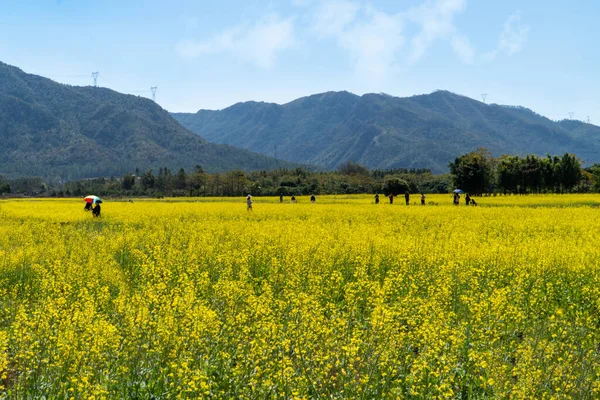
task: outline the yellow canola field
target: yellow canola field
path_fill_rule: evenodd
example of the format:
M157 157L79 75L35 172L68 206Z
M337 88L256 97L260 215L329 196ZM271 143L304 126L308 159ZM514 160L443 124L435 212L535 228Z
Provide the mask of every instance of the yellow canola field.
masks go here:
M372 205L372 196L318 197L315 205L303 196L297 204L277 204L278 199L256 199L253 212L246 212L245 199L183 199L159 201L104 202L101 219L92 219L80 200L0 200L0 398L243 398L600 398L600 207L599 195L495 197L477 199L480 207L452 206L450 196L427 196L432 205L407 207L400 196L391 207L383 196L380 206Z

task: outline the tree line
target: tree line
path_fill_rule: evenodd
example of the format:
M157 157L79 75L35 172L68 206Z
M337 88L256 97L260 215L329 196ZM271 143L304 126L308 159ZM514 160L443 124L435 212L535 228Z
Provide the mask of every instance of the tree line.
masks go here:
M63 183L57 182L47 182L38 177L26 177L10 180L0 177L0 195L55 196L59 197L80 196L95 194L100 196L145 197L243 196L249 194L257 196L382 193L387 196L408 193L448 193L457 188L473 194L495 193L499 194L556 193L600 191L600 164L582 170L580 161L573 155L539 157L535 155L517 156L505 155L496 159L485 149L479 149L459 157L449 164L450 174L433 174L429 169L407 169L369 170L364 166L350 162L343 165L335 171L313 171L303 168L248 172L237 170L221 173L207 174L200 165L188 172L182 168L176 171L165 167L158 170L137 171L118 177L89 179Z
M562 193L600 191L600 165L596 165L583 170L581 161L574 155L566 153L562 156L550 155L543 157L534 155L518 156L504 155L496 159L485 149L479 149L456 158L449 166L454 186L470 193L476 194L491 193L514 194L543 193Z
M361 165L349 162L341 166L335 171L312 171L306 168L282 169L267 171L246 172L238 170L221 173L206 173L200 165L190 172L181 169L174 171L165 167L158 170L137 171L120 177L98 178L62 183L50 183L38 178L21 178L14 180L0 180L0 189L5 181L6 187L0 194L52 196L63 197L73 196L77 197L92 194L101 196L144 197L177 197L224 196L243 196L249 194L256 196L297 196L315 194L345 194L382 193L388 181L400 180L404 188L412 192L446 193L451 185L451 177L447 174L436 175L427 169L396 169L371 171Z

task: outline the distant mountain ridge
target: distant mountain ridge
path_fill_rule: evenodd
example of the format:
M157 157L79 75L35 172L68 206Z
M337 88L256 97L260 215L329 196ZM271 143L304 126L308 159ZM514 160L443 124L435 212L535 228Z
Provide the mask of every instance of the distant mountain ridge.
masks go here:
M183 167L189 170L200 164L207 171L215 172L233 169L254 170L276 168L293 164L278 161L266 156L224 145L210 143L185 129L172 118L169 113L152 101L144 98L121 94L108 89L96 87L78 87L63 85L39 76L27 74L15 67L0 62L0 174L15 176L31 175L58 178L63 180L119 175L139 169L144 170L168 167L174 170Z
M485 104L472 99L445 91L437 91L431 94L402 98L381 94L368 94L359 96L346 92L329 92L301 98L283 105L254 102L239 103L220 111L201 110L196 114L172 113L182 125L212 142L229 144L264 154L277 156L288 161L310 163L332 169L348 161L360 163L370 168L429 168L437 172L446 172L450 161L459 155L486 146L494 155L509 154L558 154L566 152L575 153L588 164L600 161L600 127L575 121L554 122L526 108Z

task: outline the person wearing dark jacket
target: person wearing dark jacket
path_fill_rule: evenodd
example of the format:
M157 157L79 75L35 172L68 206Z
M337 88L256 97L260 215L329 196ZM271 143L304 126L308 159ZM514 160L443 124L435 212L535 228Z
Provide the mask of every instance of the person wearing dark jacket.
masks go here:
M407 207L410 203L410 196L409 192L406 192L405 195L405 200Z
M465 199L466 205L469 206L471 202L471 198L469 194L467 192Z
M101 209L100 204L96 204L92 210L92 213L93 217L100 217L101 215Z

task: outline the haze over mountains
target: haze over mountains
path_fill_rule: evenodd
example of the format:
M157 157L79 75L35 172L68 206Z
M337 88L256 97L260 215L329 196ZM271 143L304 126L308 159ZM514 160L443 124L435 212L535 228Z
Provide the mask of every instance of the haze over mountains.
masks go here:
M66 86L39 76L27 74L15 67L0 62L0 173L10 177L31 175L64 179L116 176L131 172L138 168L142 171L161 167L193 169L197 164L211 172L239 169L247 170L268 169L292 165L249 151L218 144L212 144L185 129L157 104L145 98L121 94L105 88Z
M496 156L503 154L560 154L566 152L574 153L589 165L600 161L600 127L576 121L554 122L525 108L490 105L445 91L438 91L431 94L402 98L381 94L370 94L359 96L346 92L330 92L302 98L283 105L253 102L239 103L220 111L200 110L197 114L176 113L172 114L182 125L212 142L229 144L291 161L309 163L333 169L349 160L371 168L430 168L436 172L447 172L449 162L457 156L481 147L486 147Z

